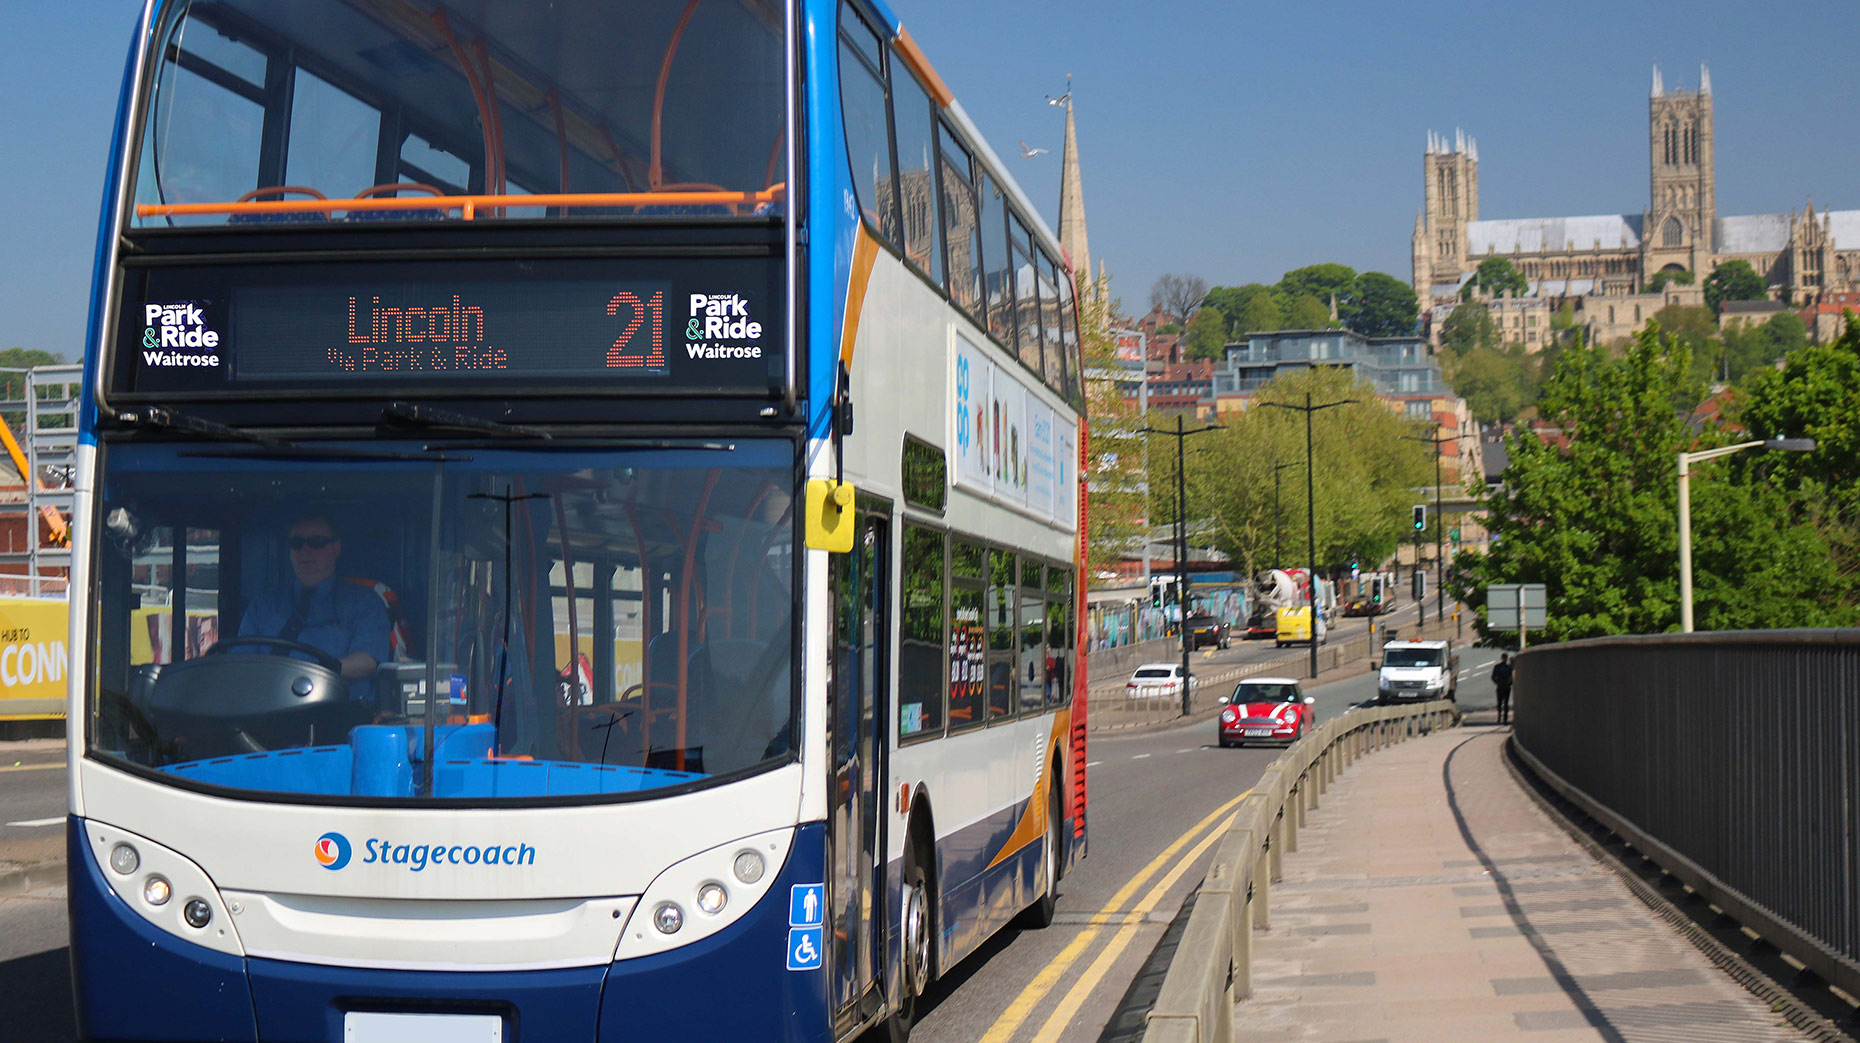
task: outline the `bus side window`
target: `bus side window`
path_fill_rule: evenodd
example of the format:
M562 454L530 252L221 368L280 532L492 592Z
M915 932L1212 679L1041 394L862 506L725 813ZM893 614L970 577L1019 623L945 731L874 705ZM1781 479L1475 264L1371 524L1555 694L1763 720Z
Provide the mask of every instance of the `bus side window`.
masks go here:
M976 195L972 180L973 163L969 154L955 138L946 125L939 128L942 168L941 180L948 278L947 287L953 301L980 322L985 322L983 249Z
M989 653L988 657L987 688L988 717L991 721L1014 714L1014 682L1017 621L1016 608L1016 557L1011 551L990 550L987 601Z
M902 247L907 258L936 284L942 285L942 259L938 246L938 196L935 167L934 125L930 99L908 70L901 65L894 66L892 82L893 116L898 157L897 178L902 216Z
M953 676L954 655L944 658L949 645L944 628L948 625L945 602L945 537L940 531L907 524L905 528L899 670L898 734L901 739L938 735L943 731L945 695Z
M867 41L852 42L861 34L872 35L850 12L842 21L842 41L840 58L842 114L851 172L864 216L881 238L896 245L898 212L891 150L886 86L881 69L867 61Z

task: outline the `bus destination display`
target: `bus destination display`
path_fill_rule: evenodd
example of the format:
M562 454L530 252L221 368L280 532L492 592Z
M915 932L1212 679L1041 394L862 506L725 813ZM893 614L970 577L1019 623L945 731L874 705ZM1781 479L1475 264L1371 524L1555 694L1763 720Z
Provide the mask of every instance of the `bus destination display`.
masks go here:
M334 387L377 382L604 388L764 388L781 372L780 319L775 267L741 257L672 260L401 262L339 266L328 264L147 269L126 299L119 327L115 385L119 391L176 393L288 387Z

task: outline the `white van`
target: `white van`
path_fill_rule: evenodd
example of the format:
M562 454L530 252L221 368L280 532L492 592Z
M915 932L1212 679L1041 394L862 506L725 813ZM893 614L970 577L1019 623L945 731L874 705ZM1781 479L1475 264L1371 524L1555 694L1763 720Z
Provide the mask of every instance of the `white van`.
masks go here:
M1426 641L1400 640L1384 644L1378 670L1377 704L1403 701L1423 701L1443 698L1453 700L1458 696L1456 674L1458 659L1449 642L1444 640Z

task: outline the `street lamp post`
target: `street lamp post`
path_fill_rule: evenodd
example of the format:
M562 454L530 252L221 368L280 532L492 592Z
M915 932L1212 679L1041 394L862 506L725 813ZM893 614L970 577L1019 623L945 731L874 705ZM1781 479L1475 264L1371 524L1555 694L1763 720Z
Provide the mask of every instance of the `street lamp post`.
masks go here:
M1188 598L1186 532L1186 489L1184 463L1184 445L1187 437L1209 431L1222 429L1220 425L1211 425L1191 431L1185 431L1183 418L1178 414L1174 431L1147 427L1140 429L1144 433L1166 435L1176 438L1177 450L1176 484L1177 488L1177 546L1176 550L1177 596L1181 650L1182 683L1181 702L1182 716L1188 716L1192 711L1190 681L1190 634L1188 624Z
M1315 519L1312 420L1313 414L1322 410L1355 403L1360 400L1348 399L1317 405L1312 405L1311 396L1307 391L1304 406L1273 402L1260 402L1259 406L1299 411L1305 414L1307 457L1305 465L1307 474L1308 584L1308 603L1310 610L1310 653L1309 662L1310 676L1315 679L1318 675L1317 652L1318 642L1319 612L1316 600L1318 578L1315 545Z
M1693 587L1689 495L1691 465L1749 449L1761 447L1767 449L1796 452L1812 451L1816 447L1813 438L1775 438L1764 440L1756 440L1714 449L1678 454L1678 510L1681 616L1682 633L1694 633Z

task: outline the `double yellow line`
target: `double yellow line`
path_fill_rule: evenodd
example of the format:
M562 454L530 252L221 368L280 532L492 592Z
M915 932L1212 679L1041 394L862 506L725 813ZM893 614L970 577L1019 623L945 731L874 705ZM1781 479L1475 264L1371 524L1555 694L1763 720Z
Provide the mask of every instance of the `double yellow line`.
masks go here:
M1254 791L1249 789L1224 804L1181 835L1119 889L1106 904L1107 912L1096 918L1038 973L981 1038L981 1043L1007 1043L1106 927L1117 926L1117 930L1031 1038L1037 1043L1056 1041L1083 1003L1135 937L1143 923L1170 888L1193 866L1198 858L1224 834L1233 820L1235 807ZM1130 898L1173 860L1175 864L1126 912L1121 912Z

